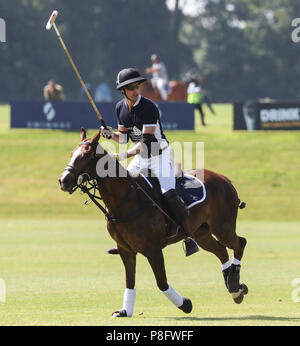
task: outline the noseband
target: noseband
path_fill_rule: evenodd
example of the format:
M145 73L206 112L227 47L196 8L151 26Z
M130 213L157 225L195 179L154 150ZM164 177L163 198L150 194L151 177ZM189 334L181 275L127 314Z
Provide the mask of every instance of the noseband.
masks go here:
M65 169L63 170L66 171L67 171L75 175L76 177L76 170L74 166L72 165L67 165Z

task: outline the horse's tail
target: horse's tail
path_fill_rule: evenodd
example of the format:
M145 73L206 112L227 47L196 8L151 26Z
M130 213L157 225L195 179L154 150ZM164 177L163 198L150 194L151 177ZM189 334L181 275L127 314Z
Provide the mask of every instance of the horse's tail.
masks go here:
M238 208L240 209L244 209L246 206L246 202L244 202L239 199L237 200L239 201ZM225 177L229 183L236 193L237 197L238 195L237 191L236 189L231 182L227 177Z
M244 209L246 207L246 203L242 201L241 200L238 207L241 209Z

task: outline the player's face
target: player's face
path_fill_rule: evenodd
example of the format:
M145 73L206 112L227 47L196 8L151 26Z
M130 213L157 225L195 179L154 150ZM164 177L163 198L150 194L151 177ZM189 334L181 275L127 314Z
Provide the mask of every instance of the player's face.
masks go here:
M126 94L129 99L133 100L137 100L137 99L139 95L140 84L138 83L133 83L125 87L126 91Z

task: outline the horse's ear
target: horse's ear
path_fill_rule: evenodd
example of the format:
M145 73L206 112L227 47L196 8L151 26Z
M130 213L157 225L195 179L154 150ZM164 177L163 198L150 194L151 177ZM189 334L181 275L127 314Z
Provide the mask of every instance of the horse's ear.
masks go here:
M94 137L93 136L92 142L98 142L100 138L101 132L101 130L99 130Z
M81 141L84 141L86 138L86 131L82 126L80 135Z

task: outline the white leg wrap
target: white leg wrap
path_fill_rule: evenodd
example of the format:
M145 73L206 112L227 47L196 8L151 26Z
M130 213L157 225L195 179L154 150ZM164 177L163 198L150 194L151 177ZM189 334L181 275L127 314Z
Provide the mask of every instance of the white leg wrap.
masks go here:
M162 292L176 307L180 307L183 303L183 297L169 285L169 287L166 291L162 291Z
M241 265L241 261L240 261L233 257L232 263L235 265Z
M221 264L222 271L223 270L224 270L230 267L231 265L231 261L229 260L223 264Z
M125 309L127 313L127 316L130 317L133 315L135 301L136 295L136 289L130 289L126 288L124 292L123 299L123 309Z

